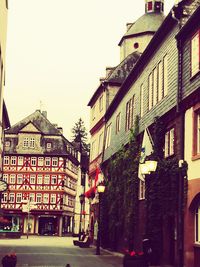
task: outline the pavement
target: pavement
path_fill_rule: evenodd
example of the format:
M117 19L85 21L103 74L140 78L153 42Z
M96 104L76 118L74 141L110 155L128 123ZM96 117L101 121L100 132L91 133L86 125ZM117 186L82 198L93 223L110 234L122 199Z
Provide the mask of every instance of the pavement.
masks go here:
M0 247L9 247L9 251L13 251L18 247L34 247L34 246L38 248L41 246L42 247L52 247L52 241L54 247L67 248L65 247L71 248L69 247L74 248L73 241L74 240L78 239L79 238L69 236L65 237L61 237L43 236L30 236L29 235L28 240L26 235L22 236L20 237L22 238L16 239L0 239ZM100 250L102 255L106 256L110 255L115 256L122 258L124 256L122 253L116 252L101 248ZM95 252L96 246L92 245L91 245L91 250ZM170 266L161 266L164 267L172 267ZM46 267L44 265L40 267ZM156 266L157 267L162 267L160 266ZM23 265L24 267L27 265ZM154 266L150 266L150 267L154 267ZM38 264L37 267L39 267Z
M17 267L63 267L63 262L70 262L72 267L86 267L95 265L95 267L122 267L122 254L109 251L101 248L100 251L100 255L96 255L96 246L90 246L90 248L83 249L78 247L74 247L73 240L79 240L75 237L63 237L41 236L29 236L27 240L26 235L18 239L0 239L0 263L2 257L7 254L13 252L17 253Z

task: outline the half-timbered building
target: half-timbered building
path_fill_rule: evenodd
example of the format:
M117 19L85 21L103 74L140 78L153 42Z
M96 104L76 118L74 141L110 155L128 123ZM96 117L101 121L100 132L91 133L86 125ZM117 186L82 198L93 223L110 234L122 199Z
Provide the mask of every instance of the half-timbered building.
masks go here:
M5 131L3 166L3 179L9 184L9 190L4 192L1 205L4 211L4 217L7 221L7 230L14 231L21 231L25 233L44 235L62 235L73 231L74 205L75 205L76 187L78 176L79 154L72 144L63 136L62 129L57 127L49 122L45 113L37 109L35 112Z

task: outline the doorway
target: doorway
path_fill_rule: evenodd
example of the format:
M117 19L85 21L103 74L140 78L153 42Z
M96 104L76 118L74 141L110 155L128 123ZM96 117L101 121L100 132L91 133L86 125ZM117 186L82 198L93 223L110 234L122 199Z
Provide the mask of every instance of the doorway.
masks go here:
M39 226L38 233L41 235L57 235L58 233L58 228L57 217L42 217L42 215L39 219Z

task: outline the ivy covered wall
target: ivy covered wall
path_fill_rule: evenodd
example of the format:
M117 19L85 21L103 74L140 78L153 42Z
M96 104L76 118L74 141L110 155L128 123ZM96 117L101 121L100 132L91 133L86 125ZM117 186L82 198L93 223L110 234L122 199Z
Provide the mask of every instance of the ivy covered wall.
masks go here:
M136 236L140 235L140 249L142 242L142 236L145 235L152 241L154 261L155 263L159 262L163 256L165 241L165 236L167 232L169 242L174 241L178 207L180 169L178 165L178 159L175 157L165 159L163 155L165 126L157 117L151 130L154 143L154 150L152 155L158 163L156 172L145 176L145 189L146 187L144 206L145 204L145 216L146 220L144 232L139 234L137 225L141 223L139 220L139 202L138 198L139 186L138 170L140 154L140 149L141 145L138 138L138 127L139 119L137 118L135 122L134 131L130 131L130 139L127 147L124 147L110 159L106 167L107 177L108 179L105 192L103 196L101 208L102 222L101 234L102 246L118 251L124 248L139 250ZM184 175L184 191L183 210L187 192L187 175ZM170 230L165 231L166 222L172 222L172 226ZM187 165L184 165L180 172L187 173Z

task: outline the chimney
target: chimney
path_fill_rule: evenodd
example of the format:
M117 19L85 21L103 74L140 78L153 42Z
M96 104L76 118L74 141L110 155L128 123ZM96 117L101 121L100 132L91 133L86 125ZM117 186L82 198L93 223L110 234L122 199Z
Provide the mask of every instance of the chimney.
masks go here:
M129 30L134 23L126 23L127 32Z
M63 133L63 128L61 127L57 127L57 131L58 129L62 135Z
M101 84L103 81L105 81L106 78L105 77L101 77L99 80Z
M42 111L42 115L46 118L47 118L47 111Z
M106 78L108 78L108 77L114 68L112 67L106 67Z

